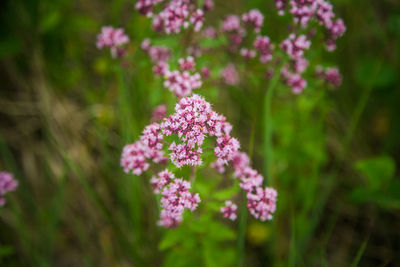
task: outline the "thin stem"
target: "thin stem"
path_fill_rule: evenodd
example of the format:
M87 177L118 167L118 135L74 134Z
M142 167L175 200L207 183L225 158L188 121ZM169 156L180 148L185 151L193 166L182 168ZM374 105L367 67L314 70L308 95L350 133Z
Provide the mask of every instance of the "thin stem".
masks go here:
M270 82L265 95L264 100L264 149L265 157L264 166L265 181L271 183L272 181L272 172L271 168L273 160L273 149L272 142L273 124L271 108L273 93L279 81L281 71L282 67L285 63L284 61L280 66L275 72L273 77Z
M246 194L244 191L242 195L241 208L240 218L239 227L239 231L237 247L237 265L238 267L242 267L244 263L245 237L246 228L247 222L247 215Z
M247 224L247 211L246 198L246 194L244 191L242 195L241 206L240 218L239 227L238 239L237 248L237 266L239 267L243 266L244 261L245 247L245 236ZM248 154L251 159L254 149L255 130L256 126L257 118L257 112L255 112L252 128L251 134L250 137L249 150Z
M190 181L191 183L194 182L194 181L196 177L196 166L192 166L191 169L191 174Z
M374 71L367 86L363 92L363 93L357 104L354 112L351 119L347 134L346 134L344 142L341 153L340 154L340 159L341 161L346 154L360 120L362 114L365 108L371 94L376 77L380 70L382 66L383 60L380 60L375 66Z

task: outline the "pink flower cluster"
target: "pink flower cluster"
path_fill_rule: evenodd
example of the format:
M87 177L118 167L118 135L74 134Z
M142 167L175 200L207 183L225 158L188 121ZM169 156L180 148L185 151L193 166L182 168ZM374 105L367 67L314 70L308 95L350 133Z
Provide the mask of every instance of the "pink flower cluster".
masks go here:
M256 51L252 49L242 48L240 51L240 53L244 58L248 60L254 58L256 55Z
M217 145L215 148L215 154L220 160L225 161L227 151L236 151L238 148L238 141L228 135L233 127L227 122L225 117L218 114L211 109L211 105L198 95L194 95L191 97L182 98L174 109L176 113L166 118L162 124L163 132L166 136L177 135L181 140L184 143L180 146L173 143L170 148L176 153L178 157L173 157L180 160L175 163L178 167L185 165L200 165L201 161L198 156L202 153L201 147L207 135L217 137Z
M172 92L179 98L187 96L192 94L192 90L200 88L202 84L201 75L198 73L191 74L189 71L180 71L176 70L174 71L166 71L165 75L166 79L164 82L164 87L168 88Z
M119 28L114 28L110 26L105 26L101 28L101 33L97 35L97 43L96 45L98 49L102 49L102 48L106 47L110 48L111 54L113 58L120 57L122 57L125 52L125 48L121 47L129 42L129 37L125 34L123 29Z
M272 58L272 54L274 47L272 43L271 45L270 38L266 36L257 36L257 37L253 44L254 48L259 52L260 56L260 62L263 63L269 62Z
M0 172L0 206L4 206L5 202L6 204L5 196L8 192L15 191L18 186L18 181L14 179L13 175L11 173L5 172Z
M268 188L257 187L254 191L247 194L248 204L248 208L250 212L254 217L263 221L268 220L272 220L272 215L276 209L276 204L277 192L275 189L267 187Z
M277 193L275 189L268 187L264 188L262 187L263 181L263 177L255 170L251 168L249 159L246 153L240 152L235 152L232 156L230 161L232 164L234 171L234 176L240 180L240 187L247 192L248 209L254 217L263 221L272 219L272 215L276 208L276 201ZM211 165L221 173L225 172L225 167L220 162L216 161ZM230 214L230 210L225 207L221 208L224 214Z
M287 7L287 4L288 0L275 0L275 5L278 10L278 14L280 15L284 15L284 11Z
M233 221L236 220L237 216L236 214L237 206L236 204L232 203L232 201L225 201L225 206L220 208L221 213L223 213L224 218L228 218Z
M259 10L255 9L248 11L248 13L243 13L242 18L243 22L250 24L254 29L256 33L260 32L262 26L264 21L264 16Z
M325 0L275 0L276 7L279 11L279 14L283 14L287 6L287 2L289 2L290 6L289 12L293 15L295 23L299 23L303 27L308 27L310 20L315 20L326 29L328 34L327 39L327 48L330 52L336 48L335 43L336 40L343 35L346 30L345 26L342 19L335 19L335 15L333 11L333 7L332 4Z
M342 77L338 69L336 68L327 68L324 70L321 66L317 66L316 69L316 73L317 77L322 79L325 80L326 83L330 84L336 88L340 86L342 82Z
M308 83L306 81L301 75L306 69L308 65L308 61L304 58L304 50L310 49L311 43L305 35L296 36L295 34L290 34L288 38L281 43L280 48L289 56L290 62L283 67L281 73L283 80L288 86L292 88L293 93L298 94L302 92Z
M143 131L143 135L140 138L140 140L132 144L126 145L123 149L121 160L121 166L123 166L125 172L127 173L131 172L136 175L140 175L141 174L148 169L150 165L147 161L151 160L155 163L167 162L167 159L162 151L163 145L163 136L161 133L161 129L159 123L153 123L145 128Z
M225 165L232 163L235 177L240 179L240 187L247 192L249 207L250 212L257 218L263 220L272 218L272 214L275 208L275 199L270 198L271 194L264 196L259 192L267 192L274 189L262 189L263 177L255 170L249 166L250 161L247 155L239 152L240 144L238 140L230 136L232 126L227 122L225 117L212 110L211 105L198 95L182 98L175 107L175 113L171 115L160 124L154 123L146 127L139 141L133 144L125 146L122 153L121 164L127 173L131 172L138 175L149 168L149 160L158 163L166 161L163 150L164 137L174 135L179 138L179 143L172 142L169 147L169 156L172 163L179 168L185 165L201 165L202 144L207 136L216 136L216 144L214 148L214 154L217 159L212 165L220 172L225 172ZM172 173L165 171L150 180L155 193L162 193L162 209L160 224L169 227L176 226L182 219L182 214L185 208L193 211L197 206L200 200L198 194L194 195L188 192L191 184L181 179L176 179ZM224 214L231 219L235 218L234 212L236 207L228 203L224 210Z
M167 62L170 57L170 51L167 47L161 46L153 46L152 47L151 42L149 39L145 39L141 44L141 48L148 53L148 54L153 62L157 63L160 62Z
M228 85L237 85L239 82L239 74L234 64L230 63L222 70L222 77L224 82Z
M166 105L162 104L163 105L160 105L155 108L154 109L152 115L152 119L150 120L154 121L152 122L159 121L165 117L166 115L167 109Z
M173 173L172 173L167 170L163 170L165 171L159 172L157 177L152 177L150 181L154 191L157 194L162 194L161 203L162 210L161 211L159 225L170 228L178 226L182 220L182 216L185 209L190 209L188 210L194 211L197 207L200 202L200 198L198 194L193 194L189 192L191 186L189 182L182 179L176 179Z
M193 25L195 31L199 31L203 25L204 19L204 11L212 8L212 2L208 1L204 4L204 9L196 9L194 1L188 0L171 0L164 4L160 13L156 14L153 13L156 5L165 1L163 0L140 0L136 3L135 7L142 15L146 15L148 17L152 17L154 30L158 31L162 31L168 34L180 32L182 28L187 28L191 25Z

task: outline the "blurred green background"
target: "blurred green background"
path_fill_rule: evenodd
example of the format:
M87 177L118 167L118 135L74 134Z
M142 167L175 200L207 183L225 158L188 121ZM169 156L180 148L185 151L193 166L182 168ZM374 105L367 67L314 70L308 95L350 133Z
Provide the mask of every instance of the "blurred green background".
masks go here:
M246 222L245 249L236 248L238 223L227 223L214 216L211 220L190 218L177 230L165 230L155 225L158 216L157 203L148 182L148 176L138 177L124 175L118 162L123 145L135 141L143 128L150 121L152 108L166 101L171 112L175 101L159 80L154 78L148 58L139 47L144 37L157 36L150 29L150 21L134 11L134 1L32 0L2 0L0 6L0 169L13 172L20 185L17 191L9 195L7 205L0 210L0 266L221 266L400 266L400 175L398 166L400 155L400 87L400 2L396 0L332 0L337 16L344 18L348 32L338 41L338 50L331 54L318 54L319 60L339 67L343 76L343 84L337 91L328 91L321 97L316 89L297 97L281 89L273 106L273 115L275 124L273 178L270 183L279 190L278 209L273 222L261 223L250 218ZM243 98L225 88L213 88L204 93L217 111L223 113L234 126L234 133L242 141L242 150L251 152L255 167L263 171L262 123L250 120L257 99ZM105 51L98 51L95 46L96 35L104 24L124 27L131 40L129 66L123 73ZM219 0L210 21L230 13L241 13L251 8L259 8L266 16L265 33L273 37L286 35L286 27L281 25L272 0L227 1ZM255 131L253 152L249 130ZM262 80L247 85L263 87ZM206 186L200 184L198 190L208 192Z

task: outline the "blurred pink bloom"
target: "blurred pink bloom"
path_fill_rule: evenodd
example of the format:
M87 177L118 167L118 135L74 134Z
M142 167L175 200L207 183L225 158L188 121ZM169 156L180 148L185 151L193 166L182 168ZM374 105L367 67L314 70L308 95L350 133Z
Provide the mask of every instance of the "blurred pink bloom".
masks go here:
M203 10L205 11L209 11L213 9L214 8L214 4L213 0L204 0Z
M4 172L0 172L0 206L4 206L6 202L5 197L5 195L9 192L15 191L18 186L18 181L14 179L13 175L10 173L6 172L2 171Z
M100 49L106 47L110 48L111 53L113 58L120 57L124 54L124 50L121 45L127 44L129 41L129 37L125 34L123 29L119 28L114 28L110 26L105 26L101 28L101 33L97 35L97 48Z
M259 52L260 56L260 62L265 63L271 60L272 58L272 52L274 47L271 43L269 37L265 36L257 36L257 37L253 44L254 48Z
M236 220L237 216L236 214L237 206L236 204L232 203L232 201L225 201L225 206L220 208L221 213L223 213L224 218L228 218L233 221Z
M194 211L197 207L200 202L200 198L198 194L193 194L189 192L191 186L189 182L182 179L173 179L168 185L164 187L161 193L162 194L161 203L162 209L159 223L158 224L169 228L177 226L182 220L182 215L185 209L190 209L188 210Z
M169 64L163 61L161 61L152 67L154 68L152 68L155 75L156 76L162 76L166 75L169 71Z
M195 69L195 62L193 57L191 56L190 56L185 59L184 58L180 58L178 61L179 65L179 69L182 71L188 70L190 71L194 71Z
M242 16L242 20L246 23L251 24L254 28L255 32L260 32L260 30L263 24L264 19L264 15L258 10L256 9L252 9L254 10L250 10L248 13L244 13Z
M166 117L167 108L165 104L157 106L153 111L152 116L152 121L159 121Z
M254 58L256 56L256 52L254 50L245 48L242 48L240 51L240 53L244 58L248 60Z
M203 67L201 70L201 75L203 79L205 79L209 78L211 74L209 69L207 67Z
M223 22L222 27L222 31L226 32L239 31L240 31L240 18L236 15L228 15Z
M192 75L188 71L181 72L176 70L174 71L169 71L165 74L167 79L164 82L164 87L168 88L172 92L179 98L190 95L192 92L192 90L200 88L202 84L200 73L196 73Z
M276 209L276 205L277 191L274 189L269 187L265 188L257 187L255 191L247 193L248 204L248 208L250 212L254 217L263 221L268 220L272 220L272 213L274 213Z
M222 74L223 81L228 85L237 85L239 82L239 75L237 70L234 64L230 63L232 64L229 64L223 69Z
M337 88L341 85L342 81L342 77L338 69L339 68L327 68L324 70L321 66L317 66L316 69L316 75L317 77L322 79L326 81L325 82L332 85L336 88Z

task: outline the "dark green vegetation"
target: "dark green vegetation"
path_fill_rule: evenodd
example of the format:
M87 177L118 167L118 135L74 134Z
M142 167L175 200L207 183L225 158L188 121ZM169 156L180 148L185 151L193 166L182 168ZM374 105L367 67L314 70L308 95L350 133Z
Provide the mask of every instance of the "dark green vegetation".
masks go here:
M269 183L279 191L278 209L272 222L261 223L240 214L237 223L226 222L214 213L215 206L200 210L204 215L189 214L181 226L174 230L165 230L155 225L158 215L157 202L148 183L149 175L138 177L124 175L119 164L121 148L127 143L135 141L143 128L150 120L152 108L164 102L168 104L170 113L176 100L162 86L160 80L154 78L149 60L139 47L143 38L156 35L150 31L149 21L134 11L133 1L21 0L2 0L0 6L0 169L13 172L20 183L18 190L7 198L8 202L0 211L0 266L194 266L234 266L243 261L245 266L400 266L400 179L399 175L400 143L400 87L400 2L393 0L333 0L335 11L347 24L347 33L338 41L338 50L332 54L314 54L321 62L339 66L344 79L343 84L337 91L328 90L314 82L302 95L294 97L286 87L277 88L272 100L273 136L273 159ZM196 91L206 97L217 111L223 113L234 126L233 134L241 140L243 150L249 152L256 168L263 172L265 163L264 136L263 99L247 97L251 91L263 92L268 85L259 77L249 77L249 82L241 89L222 87ZM107 24L124 27L131 39L129 64L127 70L122 70L106 51L97 51L94 40L101 27ZM265 34L281 38L286 35L271 1L222 1L215 1L219 11L215 16L257 8L266 14ZM197 174L200 178L196 188L203 200L211 203L236 192L216 190L222 177L211 171ZM246 229L245 236L239 232L240 224ZM168 38L164 44L177 45ZM245 246L240 242L245 237Z

